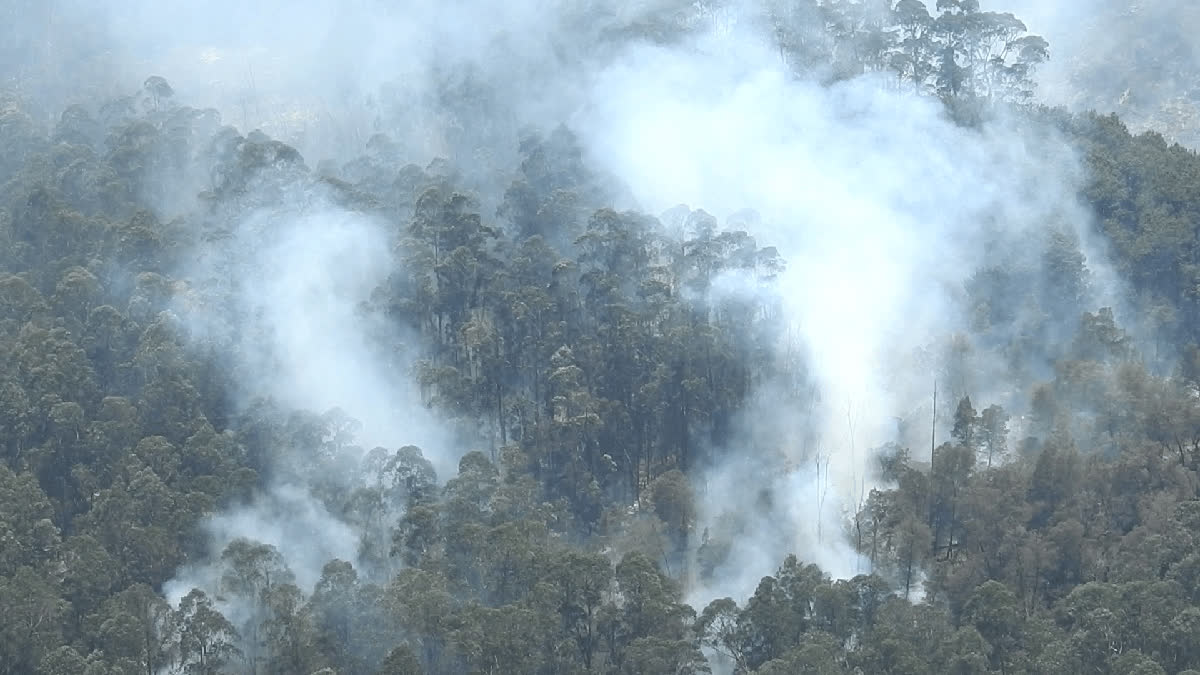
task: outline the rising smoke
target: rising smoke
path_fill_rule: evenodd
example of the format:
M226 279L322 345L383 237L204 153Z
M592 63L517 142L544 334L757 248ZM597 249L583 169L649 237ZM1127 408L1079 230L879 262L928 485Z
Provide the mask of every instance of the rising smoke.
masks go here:
M1193 148L1200 144L1200 136L1195 132L1200 115L1200 49L1194 37L1200 28L1200 5L1176 0L1145 0L1137 3L1118 0L1087 0L1079 2L1055 3L1028 0L992 1L985 3L990 10L1011 11L1049 39L1054 56L1038 74L1040 100L1078 110L1093 109L1104 113L1117 112L1135 131L1154 130Z
M418 352L389 353L377 337L395 332L379 313L366 309L372 293L398 265L384 227L367 215L335 209L323 199L296 194L283 211L256 211L243 217L234 233L199 250L196 265L183 276L198 281L197 293L211 299L185 312L198 344L221 343L229 354L228 367L237 373L235 399L243 410L264 400L283 410L317 411L343 419L349 439L322 439L321 449L298 442L276 451L268 490L251 502L214 518L208 527L212 562L233 540L246 537L278 548L301 588L313 588L325 563L336 558L365 566L358 557L365 537L386 538L386 532L362 531L332 515L313 490L328 489L348 494L378 477L361 471L367 448L418 445L439 475L451 476L460 455L445 428L422 403L410 373ZM176 601L194 587L216 589L221 573L215 566L199 565L184 571L166 590Z
M937 102L889 90L883 83L862 78L831 87L790 79L759 34L727 30L690 50L637 47L598 74L597 97L574 118L596 160L624 179L643 206L657 212L680 200L725 217L751 206L763 216L750 230L759 241L777 246L788 264L779 287L791 332L799 336L819 399L781 409L778 392L764 392L742 421L747 432L727 456L733 458L707 477L701 509L705 526L715 531L735 523L738 543L712 588L697 589L693 599L744 595L790 551L843 578L868 571L868 565L847 545L846 525L872 487L879 486L871 450L897 440L928 459L929 423L919 423L902 433L896 423L928 403L935 381L943 380L938 429L945 440L954 406L962 395L1022 411L1024 386L1001 353L982 348L971 356L970 381L950 382L937 346L970 327L962 290L972 270L1003 260L1019 267L1036 267L1041 249L1027 247L1055 223L1081 242L1091 274L1088 307L1117 306L1123 291L1090 229L1087 211L1075 196L1081 176L1072 152L1050 133L1034 135L1001 118L971 130L948 121ZM787 440L783 454L767 465L750 438L767 427L787 427L772 435ZM1028 361L1046 361L1047 354L1027 354Z
M736 531L738 548L720 563L714 580L692 587L693 602L725 595L742 598L791 551L841 577L868 571L845 537L848 520L878 479L871 450L891 441L927 449L929 426L896 422L923 415L943 438L956 396L966 394L1023 413L1029 373L1050 360L1045 352L1024 354L1019 369L992 344L978 343L967 357L973 379L954 378L943 346L972 325L964 288L972 271L993 262L1036 269L1049 231L1065 233L1082 248L1090 275L1086 307L1118 306L1123 295L1077 197L1081 177L1075 156L1049 131L1033 132L1001 117L967 129L948 119L939 104L865 77L832 86L795 80L784 69L749 7L644 3L460 2L307 2L284 3L124 3L113 9L91 3L64 3L31 30L32 42L63 40L74 18L99 27L79 44L110 50L111 72L136 83L151 69L173 83L180 98L214 108L244 132L258 127L298 147L310 161L356 155L373 132L387 131L416 164L444 154L478 168L472 177L487 203L505 188L488 177L513 161L518 129L566 124L580 137L590 163L627 186L631 204L655 213L682 202L725 218L750 207L762 216L745 226L761 245L776 245L789 264L778 288L789 329L778 348L801 351L815 396L784 407L773 381L755 396L727 450L732 459L699 475L702 529ZM323 412L337 407L362 424L352 443L320 472L349 490L361 485L361 448L419 445L445 480L465 450L414 394L407 372L419 349L408 355L381 355L371 337L384 329L365 303L396 263L388 234L368 216L335 209L304 187L282 211L247 210L223 243L203 246L188 279L223 280L215 313L194 315L199 340L222 336L238 346L230 360L243 406L265 397L281 406ZM298 455L280 451L277 482L267 494L211 521L213 561L235 537L275 544L306 590L330 557L356 560L363 534L324 509L304 481L313 475L288 466ZM684 37L648 45L637 30L652 18L679 15ZM181 571L169 594L218 583L214 569L201 566ZM13 73L35 98L78 95L50 89L32 64ZM451 96L463 82L496 83L469 106ZM925 409L935 380L946 390L938 410ZM294 546L305 540L325 542L318 556Z

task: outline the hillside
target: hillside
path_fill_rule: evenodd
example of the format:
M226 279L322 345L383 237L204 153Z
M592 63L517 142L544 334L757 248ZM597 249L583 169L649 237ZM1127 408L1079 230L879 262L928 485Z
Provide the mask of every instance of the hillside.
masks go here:
M232 23L200 11L179 25L178 47L129 85L125 73L164 53L163 8L66 4L7 23L0 121L0 675L218 674L1194 673L1200 661L1200 155L1122 116L1045 107L1034 82L1055 48L1011 14L982 11L972 0L873 2L546 4L388 7L310 2L279 20L299 33L269 32L270 15L229 7ZM241 108L200 83L187 53L214 59L270 53L277 67ZM1089 73L1118 65L1098 50ZM387 78L388 53L406 64Z

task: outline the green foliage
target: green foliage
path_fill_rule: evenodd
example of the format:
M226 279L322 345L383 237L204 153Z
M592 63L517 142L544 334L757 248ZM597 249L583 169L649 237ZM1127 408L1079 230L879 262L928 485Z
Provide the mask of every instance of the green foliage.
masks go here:
M1020 121L1052 124L1080 150L1087 171L1084 192L1118 268L1146 310L1144 326L1121 325L1112 309L1084 307L1092 278L1071 223L1046 223L1031 270L996 256L970 275L961 295L971 324L947 343L950 439L927 454L892 444L880 456L881 484L850 514L852 539L873 573L839 581L792 555L742 603L724 597L696 612L683 601L685 584L713 579L740 544L740 523L725 522L697 537L699 473L745 450L730 441L763 383L803 383L805 366L775 349L786 331L775 284L788 263L746 232L753 214L717 219L682 206L660 216L615 209L604 177L592 174L569 128L523 134L503 190L483 195L446 160L417 168L384 133L370 138L360 159L310 172L296 150L257 131L243 136L209 111L180 106L168 82L155 75L134 98L68 108L52 128L6 97L0 108L0 508L0 674L133 673L706 673L709 648L740 673L1186 672L1200 668L1200 405L1200 347L1192 344L1173 373L1174 353L1200 330L1199 158L1151 133L1132 137L1117 118L1013 109ZM455 447L470 447L453 474L439 477L419 447L357 449L358 423L342 411L290 410L241 390L228 365L244 327L196 332L195 316L228 307L235 289L189 273L198 244L226 241L247 212L290 207L297 195L368 213L386 228L397 263L359 311L380 318L378 346L390 378L411 354L422 401L453 426ZM832 82L875 71L890 85L940 95L952 119L975 120L990 101L1025 101L1048 46L1017 19L966 0L871 2L769 2L763 17L788 68ZM221 552L211 588L191 590L173 606L161 596L178 570L208 559L203 519L276 483L308 484L324 509L362 534L355 562L328 560L311 589L274 545L236 538ZM668 3L623 27L628 36L670 43L695 28L701 4ZM972 353L993 348L1027 369L1001 407L973 382ZM781 410L811 403L796 385L783 388ZM721 293L731 279L754 293Z

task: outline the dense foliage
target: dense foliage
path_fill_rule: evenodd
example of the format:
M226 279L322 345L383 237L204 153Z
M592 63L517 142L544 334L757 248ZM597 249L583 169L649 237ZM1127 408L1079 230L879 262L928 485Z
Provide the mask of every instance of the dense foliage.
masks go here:
M840 581L792 556L743 603L725 597L695 609L684 602L685 585L719 574L738 531L697 532L694 474L727 458L741 413L764 382L804 382L803 361L776 348L784 332L775 282L788 265L775 248L748 235L757 215L744 212L724 222L682 206L659 216L611 209L613 187L589 169L569 129L526 133L500 195L476 194L477 179L445 161L418 168L384 133L371 138L359 159L312 170L296 150L257 131L243 136L212 111L178 105L167 81L152 76L137 96L67 108L48 129L14 96L0 101L0 604L0 674L131 673L698 673L720 668L763 673L1180 673L1200 668L1200 350L1193 342L1200 325L1200 157L1153 134L1131 136L1118 119L1031 109L1015 111L1027 124L1054 125L1086 158L1085 198L1147 321L1154 354L1118 325L1111 310L1083 306L1084 269L1077 242L1052 232L1039 270L1010 269L1000 258L974 272L963 293L974 323L958 341L990 347L1012 336L1011 353L1048 341L1052 318L1070 317L1071 335L1047 353L1047 369L1025 375L1027 411L955 395L951 437L931 450L889 445L876 450L881 483L846 520L846 533L872 572ZM289 410L238 379L236 355L254 347L261 327L237 306L238 287L193 265L197 254L233 261L273 234L269 220L246 239L247 214L307 208L359 213L384 227L395 267L358 311L387 319L373 346L396 378L410 378L466 451L453 476L438 476L420 448L357 448L356 422L340 410ZM839 78L884 69L950 105L1027 97L1029 71L1047 47L1012 16L981 12L974 2L940 2L936 18L921 3L902 0L893 8L866 2L791 3L787 12L817 12L820 22L769 12L782 56L797 72ZM356 561L325 560L315 584L304 584L275 546L237 537L212 557L206 519L280 484L307 485L322 508L360 534ZM216 587L163 597L179 570L204 563L215 567ZM687 23L630 27L667 41ZM801 402L813 393L797 385L780 393ZM730 279L754 292L725 292Z

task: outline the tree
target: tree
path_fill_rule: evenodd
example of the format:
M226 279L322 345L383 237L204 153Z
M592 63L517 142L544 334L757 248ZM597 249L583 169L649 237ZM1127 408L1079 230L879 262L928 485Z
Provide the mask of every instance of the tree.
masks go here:
M138 665L139 671L148 675L154 675L170 665L176 656L173 652L179 648L179 627L175 622L179 617L167 602L146 585L139 584L129 587L105 601L99 611L89 617L90 631L96 643L102 646L107 657L126 659Z
M953 652L950 658L950 671L959 675L981 675L989 672L989 655L994 651L977 629L968 626L958 629L953 636Z
M37 675L106 675L111 672L95 652L87 657L82 656L77 650L69 646L62 646L46 655L38 665Z
M702 645L716 651L723 656L731 660L736 670L746 668L744 633L739 626L739 609L735 601L730 598L720 598L709 603L697 619L694 631L700 636Z
M282 674L312 671L315 665L314 632L311 614L299 589L292 583L279 583L264 591L263 603L268 616L261 626L266 646L268 671Z
M200 675L216 675L229 663L241 656L240 650L235 645L240 637L234 627L213 605L211 600L202 590L194 589L181 599L172 622L178 627L178 657L180 666L185 673Z
M969 449L974 450L976 446L976 433L980 422L969 396L960 400L956 409L952 434L957 442Z
M6 576L0 576L0 605L6 609L0 616L0 672L9 675L33 672L44 656L62 644L61 622L69 610L69 604L61 598L56 584L32 568L23 566Z
M243 637L244 655L256 670L258 661L270 659L276 646L271 638L278 638L285 644L277 645L291 656L295 655L297 638L289 632L300 600L294 586L294 577L283 557L274 546L257 542L244 538L236 538L228 544L221 555L223 569L220 581L222 592L239 599L246 609L237 632Z
M442 575L411 568L401 570L391 582L385 592L383 603L393 621L410 635L423 667L428 671L438 672L447 658L447 646L452 624L452 598L447 589L447 581Z
M359 585L358 573L350 563L342 560L332 560L323 567L321 577L314 590L309 605L315 630L325 636L323 643L328 644L331 658L336 665L348 669L358 665L361 654L353 648L356 641L360 609L358 605Z
M151 97L155 110L157 110L160 104L173 96L174 92L165 79L160 76L151 76L145 80L143 87L147 94Z
M504 605L494 609L471 604L455 614L460 623L451 635L456 651L468 669L478 672L535 672L540 668L544 655L538 650L529 649L529 645L542 643L541 627L538 616L530 609L516 605Z
M53 507L32 476L28 473L17 474L0 462L0 533L6 545L0 549L0 577L7 577L23 567L39 568L50 563L56 557L60 543L60 532L52 521Z
M671 538L675 545L675 554L671 558L678 561L688 549L689 534L695 517L695 508L693 491L685 475L680 470L672 470L658 477L649 487L649 500L656 514L668 526Z
M1173 657L1175 662L1180 665L1195 668L1200 667L1200 650L1196 638L1200 636L1200 608L1189 607L1181 611L1171 622L1169 637L1175 646Z
M625 658L623 672L632 675L643 673L661 673L673 675L696 675L711 672L706 660L695 644L685 640L671 640L654 637L644 637L635 640L628 646Z
M115 584L111 572L115 565L114 559L95 538L87 535L76 535L67 538L63 543L61 563L64 598L70 602L77 622L98 608L104 600L113 593Z
M927 561L926 555L934 543L931 530L921 518L914 514L908 514L900 523L896 531L896 561L905 599L909 599L914 589L923 563Z
M1000 461L1007 453L1007 439L1009 431L1008 424L1010 418L1001 406L993 404L984 409L979 417L978 426L979 443L980 451L986 456L986 467L991 469L993 460Z
M376 675L424 675L425 671L421 667L420 662L408 645L400 645L392 650L376 672Z
M975 461L975 452L966 446L946 443L936 448L930 479L931 496L930 507L931 528L934 532L931 541L935 552L944 548L946 560L953 558L958 542L957 538L961 531L961 498L968 484ZM965 439L974 421L960 429Z
M786 653L783 657L768 662L755 672L770 675L799 674L810 675L840 675L847 672L838 659L839 646L826 634L814 633L806 633L797 646Z
M934 57L936 48L933 39L934 22L925 4L919 0L899 0L893 10L893 20L899 29L899 51L892 56L891 66L898 74L900 78L911 81L914 90L921 91L926 87L933 70Z
M386 460L378 475L380 483L395 504L418 505L431 499L437 482L437 477L432 465L423 455L420 449L415 446L404 446Z
M610 561L602 555L568 552L554 557L549 567L550 579L556 592L554 596L563 631L574 641L584 666L590 671L601 643L599 624L600 612L604 602L610 593L613 582L613 570Z
M992 668L1006 672L1020 662L1019 647L1023 641L1021 633L1022 629L1019 607L1016 596L1003 584L992 579L977 587L963 608L964 619L976 629L990 647L988 659Z

